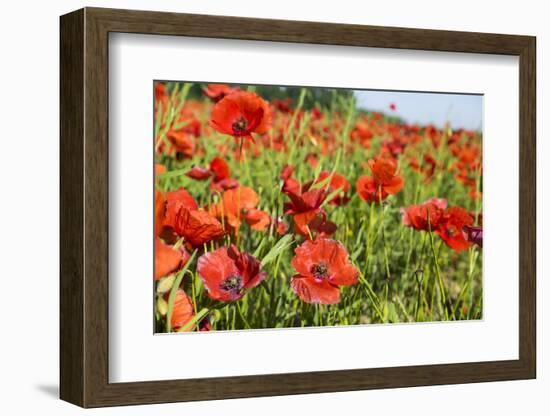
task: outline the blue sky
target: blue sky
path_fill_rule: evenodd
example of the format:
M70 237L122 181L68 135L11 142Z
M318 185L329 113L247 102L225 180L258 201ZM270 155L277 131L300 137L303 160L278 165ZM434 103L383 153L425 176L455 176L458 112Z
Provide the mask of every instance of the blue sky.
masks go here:
M476 130L482 130L483 108L483 97L478 95L408 92L382 91L363 90L355 92L359 107L364 109L394 114L409 123L432 124L442 128L447 120L453 128L462 128ZM397 106L396 111L391 111L389 107L392 102Z

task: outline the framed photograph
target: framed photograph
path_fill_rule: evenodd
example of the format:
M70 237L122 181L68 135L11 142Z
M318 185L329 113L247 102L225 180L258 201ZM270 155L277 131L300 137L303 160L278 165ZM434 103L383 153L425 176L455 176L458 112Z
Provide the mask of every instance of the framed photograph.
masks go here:
M61 399L85 407L92 407L525 379L536 377L535 286L535 108L535 37L90 8L61 16L61 306Z

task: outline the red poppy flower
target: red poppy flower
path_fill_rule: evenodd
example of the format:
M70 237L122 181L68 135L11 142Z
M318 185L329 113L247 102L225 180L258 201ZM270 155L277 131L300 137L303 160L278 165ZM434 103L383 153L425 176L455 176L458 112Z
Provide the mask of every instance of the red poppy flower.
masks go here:
M190 257L184 247L176 249L164 243L157 237L155 240L155 280L159 280L160 278L178 270L183 267Z
M228 165L226 161L219 157L215 157L210 163L210 170L214 176L214 181L217 182L221 181L230 177L230 170Z
M470 247L472 243L465 238L463 231L464 227L473 225L473 218L468 211L463 208L456 206L447 209L443 218L436 232L450 248L458 252L466 249Z
M367 161L372 173L372 176L361 176L358 180L356 185L360 197L367 202L380 202L386 199L389 195L393 195L399 192L404 187L404 179L397 173L397 164L394 159L384 158L378 158Z
M184 156L189 158L193 156L195 151L195 142L192 136L188 133L184 131L180 130L179 131L173 130L167 131L166 137L169 141L174 147L176 151L180 153Z
M318 160L318 156L314 153L310 153L306 155L305 160L312 168L316 168L319 162Z
M224 235L224 231L220 222L208 212L200 210L191 210L182 205L174 216L172 226L173 231L178 235L184 238L185 242L195 247L200 247L205 243L219 238Z
M336 304L340 299L340 286L353 285L357 283L359 271L349 262L347 250L339 241L323 238L318 238L314 240L307 240L300 246L295 249L295 255L291 263L297 273L291 280L291 287L301 300L307 303Z
M165 192L164 197L165 201L162 222L162 228L159 232L163 233L164 240L172 240L167 234L173 230L176 216L182 206L190 210L198 210L198 205L194 199L183 187L175 191Z
M245 215L245 219L252 229L258 231L262 231L266 229L271 223L271 219L268 213L264 211L254 208L250 208L252 209L248 209Z
M253 288L263 281L267 276L266 272L261 271L261 263L254 257L247 253L240 253L238 249L233 245L229 247L222 247L212 252L206 253L199 258L197 268L198 273L207 291L210 298L217 300L226 302L238 300L246 293L246 291Z
M161 164L155 164L155 175L159 175L165 173L167 170L165 166Z
M371 142L374 136L374 134L366 118L363 118L358 121L355 126L353 130L351 131L350 136L351 140L359 142L363 147L367 149L371 147Z
M181 289L177 289L176 295L172 312L171 320L171 324L172 328L176 331L181 328L188 324L190 320L194 317L194 309L191 298ZM184 331L189 332L194 330L194 324L188 328ZM168 294L165 296L168 297Z
M201 167L197 166L193 166L189 171L185 173L185 175L193 179L201 181L206 180L212 176L212 172L208 169Z
M406 208L402 208L401 211L404 225L411 227L417 230L432 231L436 230L440 225L444 218L445 210L447 206L447 200L440 198L432 198L419 205L412 205Z
M341 194L337 195L328 202L334 205L343 205L349 202L349 198L345 194L349 191L351 186L347 180L344 176L334 172L329 182L328 187L328 193L332 193L337 190L341 190ZM326 171L321 171L316 183L322 182L330 176L332 172ZM307 189L310 187L306 185Z
M155 100L157 101L161 100L165 97L167 96L167 88L165 84L158 82L156 82L154 87L155 91Z
M294 167L290 165L285 165L281 171L280 178L283 182L282 192L286 193L290 193L289 192L297 194L301 193L301 184L297 180L292 177L294 171Z
M203 88L204 93L209 97L212 101L217 102L226 96L236 91L238 88L231 87L225 84L207 84L207 86Z
M154 220L155 232L155 236L159 236L161 233L163 228L166 206L166 201L163 194L159 191L155 189L155 216Z
M225 160L219 157L215 157L210 164L210 170L214 176L211 184L211 188L216 191L221 192L238 187L239 185L238 181L230 177L230 170L229 166Z
M223 217L226 225L234 232L240 228L241 221L245 220L254 230L261 231L265 230L270 223L270 219L269 214L256 208L259 202L259 197L255 191L251 188L242 186L237 188L227 190L223 193L222 200L219 204L215 205L211 208L211 213L218 218Z
M211 186L212 190L219 192L222 192L228 190L237 188L239 185L238 181L232 178L228 178L218 181L212 181Z
M390 103L389 107L391 111L396 111L397 109L397 107L395 103Z
M336 230L336 225L327 219L326 213L321 207L327 195L326 191L322 188L308 189L310 185L306 185L303 193L285 192L291 201L284 204L285 214L292 215L294 223L294 231L306 238L311 238L314 233L325 236L332 235Z
M287 97L284 99L274 99L272 102L273 107L277 109L279 111L283 113L288 114L292 113L293 110L292 105L293 101L291 97Z
M416 171L420 173L424 174L426 182L428 182L434 174L437 166L437 162L433 156L427 153L423 157L423 164L421 165L415 157L411 158L410 163L411 168Z
M219 132L237 137L245 137L252 138L251 133L263 134L270 128L272 120L270 109L268 103L256 94L251 92L239 91L225 97L216 103L212 111L211 120L212 127Z

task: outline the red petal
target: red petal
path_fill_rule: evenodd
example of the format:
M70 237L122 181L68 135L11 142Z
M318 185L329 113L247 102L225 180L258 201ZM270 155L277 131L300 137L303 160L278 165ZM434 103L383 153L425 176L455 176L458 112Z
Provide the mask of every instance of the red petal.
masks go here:
M161 191L155 190L155 216L154 220L155 226L155 235L158 236L161 234L163 226L166 208L166 201Z
M195 247L199 247L208 242L219 238L224 235L223 227L218 220L206 211L194 210L190 210L182 206L175 217L173 228L176 233L184 238L185 241Z
M189 192L187 192L183 187L175 191L166 192L165 197L167 201L178 201L182 203L186 207L189 209L198 209L198 204L194 199Z
M396 176L386 183L388 184L382 185L383 192L384 191L388 194L393 195L397 193L403 188L404 184L404 179L400 176Z
M201 167L197 166L193 166L192 169L185 173L185 175L193 179L198 180L205 180L209 178L213 173L208 169Z
M291 286L294 291L302 301L307 303L330 304L335 304L339 302L340 298L340 290L335 286L331 285L328 281L324 280L320 282L314 279L297 275L291 279Z
M160 278L169 274L179 269L187 259L185 259L181 251L173 249L171 246L164 244L159 238L155 238L155 280L159 280Z
M229 178L230 174L230 170L228 165L226 161L216 156L210 163L210 169L214 175L214 181L218 182L225 179Z
M248 208L245 218L247 222L251 228L257 231L264 231L269 225L271 221L270 217L268 213L258 209L253 208L249 209Z
M193 318L194 314L194 310L192 302L190 298L182 289L178 289L175 297L171 320L171 324L172 328L176 330L184 326ZM195 326L190 326L192 327L186 329L186 332L193 331Z

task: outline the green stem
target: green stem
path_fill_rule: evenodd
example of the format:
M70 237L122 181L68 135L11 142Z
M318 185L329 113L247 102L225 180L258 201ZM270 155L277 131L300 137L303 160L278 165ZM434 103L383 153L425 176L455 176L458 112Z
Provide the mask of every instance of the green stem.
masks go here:
M449 316L447 308L447 298L445 289L441 275L440 268L438 260L438 257L436 252L434 243L433 234L431 230L431 226L430 225L429 236L430 244L434 263L440 294L440 299L441 305L445 315L445 319L449 321Z

